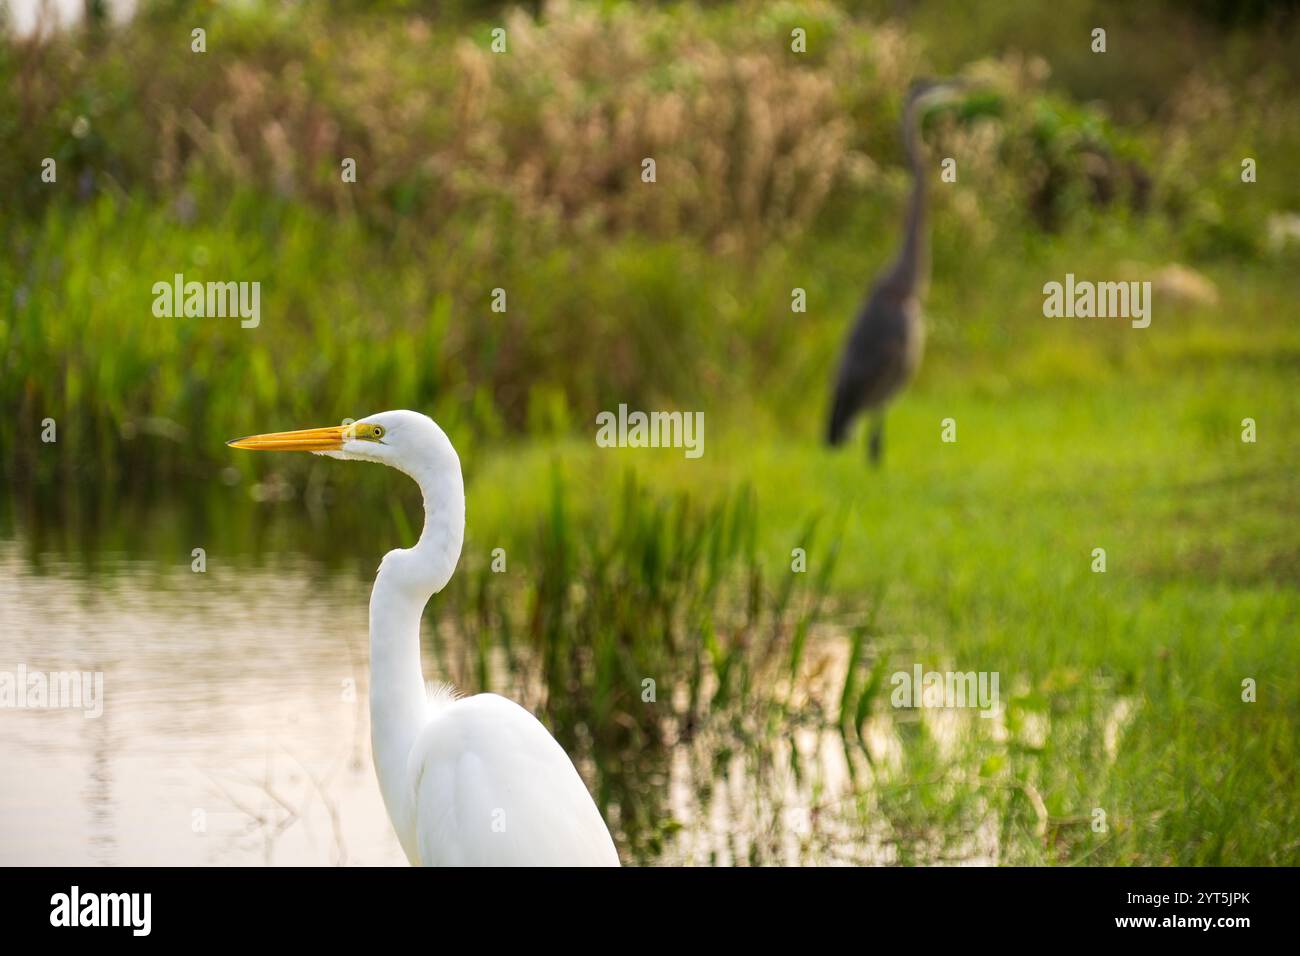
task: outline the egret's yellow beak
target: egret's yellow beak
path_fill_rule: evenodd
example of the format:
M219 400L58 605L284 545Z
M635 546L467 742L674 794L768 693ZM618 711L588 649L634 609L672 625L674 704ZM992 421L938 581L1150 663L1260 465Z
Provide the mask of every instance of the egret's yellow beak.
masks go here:
M262 434L228 441L228 446L249 450L314 452L340 450L347 438L351 437L352 425L341 425L284 432Z

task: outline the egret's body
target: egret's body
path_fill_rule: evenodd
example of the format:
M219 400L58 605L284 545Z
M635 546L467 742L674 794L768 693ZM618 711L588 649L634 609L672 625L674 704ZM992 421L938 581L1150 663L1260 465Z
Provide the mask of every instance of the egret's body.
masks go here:
M422 488L426 518L416 546L389 552L380 565L370 601L371 713L372 750L383 799L405 855L415 865L618 865L617 851L601 816L568 755L532 713L494 693L457 699L447 687L428 692L421 671L419 624L426 602L449 581L461 553L465 520L465 496L459 458L445 433L429 417L406 410L378 414L345 426L254 436L230 444L249 449L310 451L338 458L381 462L409 474Z

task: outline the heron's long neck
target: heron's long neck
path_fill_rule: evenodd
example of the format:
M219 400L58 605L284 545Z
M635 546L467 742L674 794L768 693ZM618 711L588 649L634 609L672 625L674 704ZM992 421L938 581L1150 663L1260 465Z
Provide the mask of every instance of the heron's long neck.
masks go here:
M919 291L928 276L928 245L925 226L926 212L926 171L923 167L923 158L920 140L918 111L913 101L906 107L903 120L904 145L913 180L904 225L904 242L895 267L895 277L912 290Z
M423 531L415 547L387 554L377 575L370 602L370 705L372 745L376 769L384 799L409 858L415 850L414 805L407 775L407 761L412 744L428 720L429 713L420 656L420 619L428 599L448 582L458 560L463 542L465 511L464 490L459 468L441 471L414 469L409 473L421 485L426 515Z

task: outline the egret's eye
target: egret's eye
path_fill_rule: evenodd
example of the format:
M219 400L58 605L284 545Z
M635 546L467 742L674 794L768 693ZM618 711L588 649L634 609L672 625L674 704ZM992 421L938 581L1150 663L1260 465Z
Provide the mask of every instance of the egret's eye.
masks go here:
M373 428L372 434L375 439L379 439L383 437L384 433L384 429L380 426L375 425Z

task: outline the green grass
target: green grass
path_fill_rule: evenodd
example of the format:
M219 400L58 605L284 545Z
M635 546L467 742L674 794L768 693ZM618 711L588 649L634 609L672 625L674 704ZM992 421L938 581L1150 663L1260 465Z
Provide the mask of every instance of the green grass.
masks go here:
M890 423L887 468L867 472L858 448L836 457L801 442L756 442L740 428L716 437L702 462L687 462L670 452L606 451L570 445L560 455L594 493L633 460L653 486L703 488L742 474L753 487L763 525L757 550L769 576L789 575L789 551L810 511L843 514L832 620L841 641L871 613L871 594L882 595L861 676L881 657L891 671L912 668L998 671L1009 698L1005 741L974 719L954 752L943 753L922 735L907 742L902 791L882 790L901 859L960 858L972 851L962 840L991 818L1002 831L995 859L1007 862L1296 864L1295 748L1300 726L1300 697L1293 681L1300 659L1294 640L1300 548L1294 521L1297 451L1285 438L1242 444L1238 419L1249 415L1285 436L1295 428L1297 409L1287 368L1225 362L1194 380L1177 373L1137 382L1118 377L1085 391L1056 387L990 399L956 394L919 396L902 402ZM476 468L470 503L480 536L531 510L532 478L555 451L515 449ZM1048 814L1044 836L1023 788L1036 790ZM939 442L939 420L957 418L959 442ZM1108 832L1097 835L1090 826L1095 808L1106 811ZM1095 546L1108 552L1105 574L1090 571ZM1257 681L1258 702L1241 701L1244 678ZM828 556L812 547L811 569ZM871 712L890 714L885 698Z
M823 512L839 531L832 604L819 640L847 646L854 628L871 622L847 706L852 713L874 670L946 669L1000 672L1007 710L1001 739L980 719L965 720L954 745L940 745L924 724L898 717L884 692L869 700L865 713L902 742L899 767L864 765L861 799L826 809L823 828L838 817L860 846L876 840L886 859L916 862L976 858L1003 862L1195 864L1296 863L1295 747L1300 725L1300 697L1292 679L1300 663L1290 623L1297 619L1300 546L1293 523L1297 450L1284 440L1242 444L1237 417L1247 413L1287 435L1298 411L1285 368L1263 375L1254 363L1224 364L1213 374L1215 403L1205 399L1205 382L1170 374L1136 383L1117 377L1084 392L1061 386L988 399L959 394L921 395L901 403L890 423L889 464L880 473L866 470L858 447L836 456L804 442L761 441L731 422L697 463L670 451L602 451L587 443L518 447L470 464L471 546L478 555L518 534L518 515L544 513L548 488L537 478L559 459L594 516L603 515L623 469L632 467L662 493L724 486L741 475L752 487L759 515L754 559L771 587L790 578L790 556L810 513ZM829 539L807 543L811 572L831 561ZM940 443L938 421L951 415L959 421L957 444ZM1107 573L1090 571L1094 546L1107 549ZM818 702L818 716L836 724L834 695ZM546 574L542 555L523 559L524 574ZM1258 702L1241 701L1243 678L1258 682ZM782 696L759 691L746 704L758 708ZM1096 809L1105 811L1106 832L1091 829ZM1027 792L1041 797L1042 822ZM780 752L780 734L763 748Z

